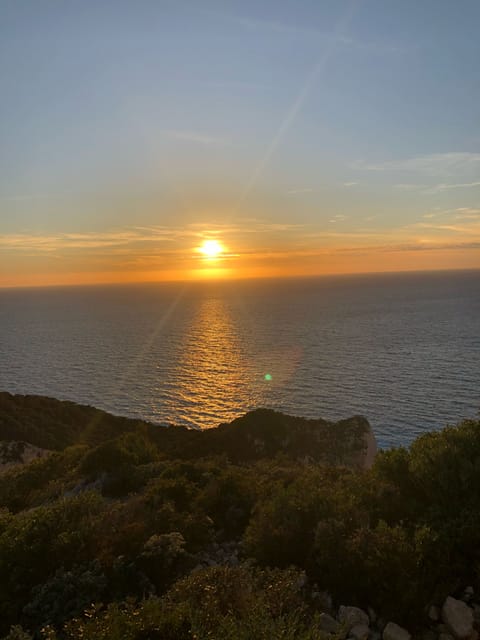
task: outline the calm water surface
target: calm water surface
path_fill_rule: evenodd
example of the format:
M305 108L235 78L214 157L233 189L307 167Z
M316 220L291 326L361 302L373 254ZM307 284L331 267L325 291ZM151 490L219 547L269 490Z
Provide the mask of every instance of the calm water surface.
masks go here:
M16 393L42 394L96 406L118 414L133 416L160 423L173 423L209 428L261 405L303 416L337 419L363 413L370 421L381 446L408 444L419 434L468 417L476 417L480 408L480 272L476 272L316 278L301 280L38 289L0 290L0 389Z

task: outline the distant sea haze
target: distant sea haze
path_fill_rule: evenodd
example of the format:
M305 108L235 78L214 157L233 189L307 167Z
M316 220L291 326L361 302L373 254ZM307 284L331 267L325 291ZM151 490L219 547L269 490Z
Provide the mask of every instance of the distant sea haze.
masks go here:
M360 413L369 419L380 446L407 445L418 435L478 414L480 407L480 271L334 277L183 284L0 290L0 389L16 393L45 395L95 406L119 414L161 423L173 423L208 429L258 407L269 407L296 415L336 420Z

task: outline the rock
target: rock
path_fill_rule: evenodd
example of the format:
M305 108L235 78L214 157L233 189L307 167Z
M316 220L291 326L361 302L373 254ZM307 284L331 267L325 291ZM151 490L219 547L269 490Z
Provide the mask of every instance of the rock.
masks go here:
M0 473L13 467L28 464L34 460L43 458L51 454L52 451L35 446L27 442L21 441L0 441Z
M345 606L341 605L339 609L338 615L338 619L340 623L344 624L346 628L350 631L355 625L362 625L369 626L369 618L367 614L359 608L351 606Z
M439 640L454 640L453 636L451 634L444 632L443 632L439 634Z
M368 607L367 610L369 618L371 624L374 625L377 620L377 615L373 608L372 607Z
M307 578L305 571L303 571L299 576L298 580L296 585L298 590L302 589L306 586L308 581Z
M437 623L440 619L440 611L438 607L434 605L431 605L428 610L428 615L429 619Z
M474 595L474 590L472 586L467 586L465 589L461 599L465 602L469 604L472 600Z
M419 636L420 640L437 640L437 635L434 631L430 630L426 630Z
M333 612L333 601L331 596L328 592L324 591L318 591L318 586L316 590L314 584L314 588L312 592L312 598L316 600L318 607L324 610L324 611L328 611Z
M377 619L376 626L382 633L387 624L387 620L386 620L382 617L378 617Z
M389 622L386 626L383 632L383 640L410 640L411 636L409 632L395 623Z
M478 623L480 623L480 604L475 603L471 606L473 606L473 610L474 620Z
M319 617L319 626L321 630L329 634L338 634L342 627L340 623L327 613L321 613Z
M367 640L370 634L370 629L368 625L362 624L356 624L350 629L349 636L357 640Z
M460 640L468 638L473 633L473 612L471 608L466 605L463 601L455 599L449 596L445 601L442 608L442 619L455 637Z

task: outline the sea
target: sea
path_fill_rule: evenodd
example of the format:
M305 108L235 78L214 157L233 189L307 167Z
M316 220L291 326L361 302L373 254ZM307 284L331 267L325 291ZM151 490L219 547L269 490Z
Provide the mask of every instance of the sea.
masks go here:
M214 427L257 407L267 407L298 416L338 420L360 413L370 421L380 447L407 446L419 435L468 418L478 418L480 406L480 271L335 276L291 279L71 287L0 289L0 390L21 394L38 394L93 405L118 415L141 418L159 424L177 424L201 429Z

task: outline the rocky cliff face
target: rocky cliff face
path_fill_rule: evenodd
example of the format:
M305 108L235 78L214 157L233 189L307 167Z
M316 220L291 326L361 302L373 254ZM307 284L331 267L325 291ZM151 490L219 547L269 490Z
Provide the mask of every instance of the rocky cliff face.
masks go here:
M0 441L0 473L12 467L23 464L27 464L34 460L42 458L50 454L50 451L43 449L22 441Z

